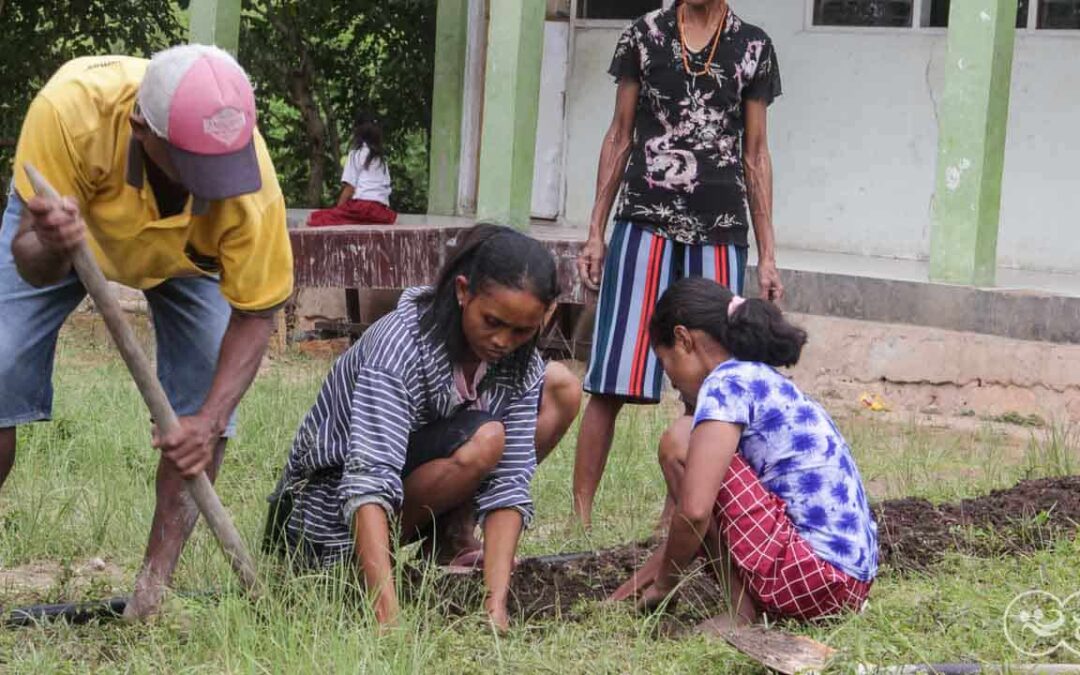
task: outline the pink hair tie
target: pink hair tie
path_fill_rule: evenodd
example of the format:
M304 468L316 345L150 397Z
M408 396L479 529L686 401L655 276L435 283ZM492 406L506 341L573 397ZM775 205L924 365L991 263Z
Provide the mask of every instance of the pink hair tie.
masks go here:
M746 302L745 298L734 294L728 306L727 313L729 319L734 316L735 312Z

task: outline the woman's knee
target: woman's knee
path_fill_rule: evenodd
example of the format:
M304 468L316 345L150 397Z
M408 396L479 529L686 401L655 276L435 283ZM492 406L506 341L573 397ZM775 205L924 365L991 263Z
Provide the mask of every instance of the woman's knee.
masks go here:
M452 455L452 460L462 469L482 477L494 469L502 457L505 446L505 429L502 423L498 421L490 421L479 426L470 439Z
M556 404L562 414L576 417L580 407L583 396L581 381L564 364L557 362L550 362L546 365L544 388L544 402L550 401Z
M668 466L675 464L684 464L688 453L689 441L692 428L692 419L687 416L683 416L668 426L661 436L658 448L658 459L661 465Z

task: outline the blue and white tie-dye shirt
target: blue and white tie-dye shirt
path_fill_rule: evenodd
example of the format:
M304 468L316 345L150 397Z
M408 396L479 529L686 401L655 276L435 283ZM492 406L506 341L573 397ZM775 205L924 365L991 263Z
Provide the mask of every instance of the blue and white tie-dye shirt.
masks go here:
M705 421L729 422L744 426L738 452L753 469L766 487L786 502L788 515L799 533L821 558L861 581L869 581L875 577L878 565L877 528L871 515L861 478L849 448L833 421L820 405L805 395L789 380L770 366L761 363L730 360L718 366L704 382L697 399L695 426Z

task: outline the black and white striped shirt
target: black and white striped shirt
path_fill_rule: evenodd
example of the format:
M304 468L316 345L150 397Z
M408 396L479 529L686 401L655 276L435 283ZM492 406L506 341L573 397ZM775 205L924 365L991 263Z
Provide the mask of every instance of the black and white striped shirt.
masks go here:
M293 541L303 538L321 548L323 564L331 564L352 553L351 525L355 510L365 503L379 503L391 514L400 510L403 498L402 473L410 433L454 413L452 366L444 342L421 330L419 298L427 288L411 288L404 293L396 309L369 328L357 343L335 362L313 407L301 422L279 488L291 490L295 507L287 526ZM481 384L481 402L485 410L504 423L506 441L503 457L478 490L474 502L480 519L493 510L511 508L520 511L527 526L534 512L529 488L536 466L535 441L538 401L543 381L544 362L535 352L524 380L493 364Z

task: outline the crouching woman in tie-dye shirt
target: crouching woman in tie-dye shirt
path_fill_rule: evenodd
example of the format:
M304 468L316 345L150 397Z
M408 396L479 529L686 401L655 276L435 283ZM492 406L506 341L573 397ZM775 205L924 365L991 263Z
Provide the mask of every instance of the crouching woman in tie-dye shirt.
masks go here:
M664 370L686 401L695 403L695 413L672 428L661 441L660 462L677 507L666 543L619 592L620 598L643 591L642 606L651 609L664 603L705 543L714 570L729 589L732 614L712 620L707 627L722 630L766 616L808 619L862 609L877 571L877 529L868 506L866 493L850 449L826 411L773 367L797 363L807 334L786 321L776 306L759 299L744 300L710 280L690 279L674 284L659 302L650 326L650 337Z
M508 626L506 599L518 538L534 513L529 487L537 464L557 443L577 414L581 385L565 367L545 364L535 346L540 331L553 311L558 293L556 265L550 253L534 239L504 227L482 225L465 234L434 287L407 289L396 310L374 324L333 366L314 405L297 432L283 476L272 498L266 545L302 564L323 566L355 561L374 600L375 615L380 623L393 623L399 613L391 566L391 523L397 521L401 544L422 538L428 555L451 565L482 564L488 593L485 606L496 628ZM474 514L483 526L483 546L474 538Z

